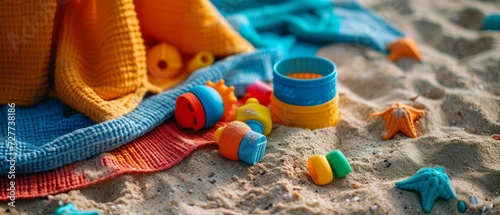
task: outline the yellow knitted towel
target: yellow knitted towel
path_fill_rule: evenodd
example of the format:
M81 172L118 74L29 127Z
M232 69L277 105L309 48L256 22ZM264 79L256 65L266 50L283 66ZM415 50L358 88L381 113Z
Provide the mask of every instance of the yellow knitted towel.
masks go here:
M201 51L208 51L217 56L226 56L230 54L247 51L253 49L252 45L248 42L240 37L236 31L232 30L230 26L211 3L209 0L135 0L136 8L140 22L141 30L146 37L150 37L158 41L166 42L178 48L181 53L190 55L194 55Z
M23 35L23 19L33 17L41 17L38 4L44 3L44 14L48 21L46 25L39 24L36 32L28 37L27 43L18 42L18 52L13 51L13 44L7 39L0 40L0 67L2 76L0 80L0 104L15 102L20 105L33 105L43 99L50 89L49 80L54 79L56 94L62 101L91 118L94 122L101 122L119 117L133 110L141 101L146 91L158 92L164 84L156 78L154 83L148 82L148 75L146 67L146 51L141 32L157 41L167 42L177 47L182 54L191 55L201 51L209 51L218 56L225 56L254 49L251 45L237 34L218 13L208 0L184 0L180 1L140 0L136 1L130 0L70 0L65 6L65 10L60 19L59 38L57 42L57 53L54 78L49 76L48 69L53 21L55 14L56 0L44 0L40 1L23 1L19 4L12 0L0 6L1 17L0 34L3 38L11 32Z
M49 93L49 81L48 70L50 58L53 19L56 9L56 0L40 0L38 1L2 1L0 4L0 105L13 102L19 105L29 105L34 104L42 100Z
M132 0L73 0L68 3L61 25L58 46L56 66L55 81L57 96L75 109L85 114L97 122L113 119L131 111L138 105L146 91L147 73L145 63L145 50Z

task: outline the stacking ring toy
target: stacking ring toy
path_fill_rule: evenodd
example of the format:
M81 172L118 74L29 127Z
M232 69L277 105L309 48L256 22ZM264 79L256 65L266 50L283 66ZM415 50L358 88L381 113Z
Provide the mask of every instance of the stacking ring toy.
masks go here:
M338 108L339 95L337 95L331 100L323 104L312 106L298 106L285 103L279 100L274 96L272 96L271 101L271 111L274 123L295 127L299 127L311 129L315 129L334 126L338 123L340 119L340 114Z
M267 141L266 137L259 133L252 131L250 127L246 124L242 122L238 121L233 121L226 126L224 126L219 128L215 131L214 136L219 145L219 150L222 156L230 160L241 160L245 162L253 165L261 160L265 152Z
M320 186L325 185L329 183L333 180L334 176L338 178L342 178L349 174L352 171L349 163L343 154L340 150L336 149L325 156L319 155L312 156L308 160L308 169L312 179L315 184Z
M270 110L266 107L260 104L256 98L251 98L246 101L246 104L238 108L235 116L235 120L244 122L254 131L262 134L266 136L271 132L272 126L272 122Z
M216 90L208 86L197 86L190 91L179 96L176 100L176 105L174 114L177 122L182 127L187 128L191 128L197 131L203 128L208 128L212 126L220 120L223 114L224 110L223 102L222 98Z
M274 96L281 101L288 104L302 106L311 106L323 104L333 99L336 94L336 84L337 74L336 67L334 63L326 59L318 57L305 57L301 58L294 58L282 60L276 63L274 66L273 76Z

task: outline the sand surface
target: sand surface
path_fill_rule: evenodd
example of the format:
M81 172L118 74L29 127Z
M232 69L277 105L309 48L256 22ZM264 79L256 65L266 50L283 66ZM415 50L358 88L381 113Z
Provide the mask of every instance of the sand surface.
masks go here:
M479 214L492 203L492 211L485 210L484 214L500 214L500 141L492 139L492 134L500 134L500 33L480 31L482 15L500 10L500 1L477 1L427 0L413 1L383 0L366 0L361 3L371 7L387 20L400 28L419 44L425 63L404 59L392 64L384 54L368 49L339 44L323 47L317 54L330 59L338 65L338 83L340 94L340 109L342 120L336 127L313 130L276 126L268 138L266 154L259 164L252 166L223 159L214 145L199 149L173 168L156 173L126 175L80 190L76 190L42 199L16 201L16 209L11 209L5 204L0 205L0 215L7 210L14 214L50 214L62 202L73 202L82 210L96 209L105 214L353 214L422 214L419 194L395 188L395 183L412 175L422 167L443 166L448 174L458 198L448 201L436 200L431 214L457 214L457 200L464 200L468 207L467 214ZM398 101L426 111L426 116L416 121L419 137L413 140L400 133L387 142L381 139L385 124L382 118L370 117L371 113L382 110ZM353 172L345 178L322 187L314 185L308 174L306 160L314 154L325 154L334 149L340 149L352 164ZM476 205L471 205L469 198L475 194L480 202Z

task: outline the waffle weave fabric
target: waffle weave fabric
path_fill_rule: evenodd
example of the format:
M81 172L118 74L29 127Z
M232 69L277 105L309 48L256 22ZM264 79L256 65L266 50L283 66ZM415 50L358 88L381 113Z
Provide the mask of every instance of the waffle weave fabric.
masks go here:
M0 104L4 104L10 102L15 102L19 105L28 105L40 102L49 92L49 77L48 72L51 50L51 41L52 35L53 19L56 9L56 1L52 0L42 0L31 3L26 3L26 1L3 1L0 5Z
M231 27L219 13L209 0L189 0L175 1L153 0L134 0L138 16L141 23L141 30L146 38L151 38L158 41L164 41L176 47L183 53L189 55L194 55L202 49L210 52L216 56L226 56L231 53L239 53L254 49L253 46L248 42L240 37L239 33L231 29Z
M173 120L169 120L143 136L114 150L91 157L82 161L73 163L48 171L30 174L16 175L16 199L33 198L44 197L49 195L53 195L85 187L105 181L123 174L154 172L167 169L177 164L199 147L209 145L217 145L213 137L213 134L217 127L223 126L225 122L218 123L214 128L201 130L195 133L181 127ZM4 177L0 177L0 201L8 201L10 193L9 190L10 186L9 181Z
M97 124L82 114L77 112L57 100L52 99L46 100L36 106L28 108L16 108L16 138L14 151L9 150L7 140L7 127L3 125L0 129L0 175L7 175L10 165L8 161L12 156L16 155L15 168L16 174L20 174L42 172L91 157L98 154L114 149L138 138L153 129L172 116L177 96L189 90L195 86L202 85L209 80L213 82L223 78L234 84L242 83L250 77L267 80L272 76L272 65L282 57L282 53L274 49L265 49L231 56L208 67L201 69L189 77L185 82L173 89L146 98L130 113L116 119ZM0 121L5 122L9 105L1 106Z
M35 105L46 97L50 90L54 89L54 95L67 105L84 114L97 123L115 119L134 110L140 103L147 92L153 89L157 92L159 83L149 83L146 67L146 48L143 38L153 36L159 41L171 43L179 49L182 54L192 54L201 51L209 51L220 57L253 50L252 45L242 38L229 25L208 0L170 1L155 2L151 1L136 1L137 11L133 0L71 0L56 11L56 1L8 1L0 6L0 10L7 18L2 17L0 35L4 37L12 34L20 35L20 42L7 38L0 41L0 67L0 104L15 103L19 106ZM51 45L57 47L56 54L52 55L55 60L55 72L49 71L49 63L51 59ZM30 35L26 35L26 19L35 25ZM202 23L195 20L204 20ZM156 9L145 12L152 8Z

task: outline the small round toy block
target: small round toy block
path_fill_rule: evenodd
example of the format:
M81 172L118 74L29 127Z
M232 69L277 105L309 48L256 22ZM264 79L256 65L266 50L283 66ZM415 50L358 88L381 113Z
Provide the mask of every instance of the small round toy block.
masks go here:
M188 72L191 73L199 69L213 64L214 60L214 58L213 54L207 51L200 51L202 52L198 52L188 63Z
M271 101L271 97L273 92L273 88L269 85L259 80L257 80L251 84L247 86L246 90L250 97L253 97L257 99L261 104L265 106L269 105Z
M188 92L179 96L176 100L176 106L174 114L177 122L181 127L186 128L191 128L197 131L205 127L206 119L205 111L201 102L193 93Z
M325 156L329 163L334 173L334 176L338 178L342 178L349 174L352 171L350 165L348 161L341 151L337 149L329 153Z
M174 114L179 125L185 128L191 128L197 131L203 128L208 128L212 126L221 119L223 112L223 104L222 99L218 93L213 88L206 86L196 86L189 92L183 94L176 99L176 106Z
M211 87L216 90L221 97L224 105L224 111L223 115L224 119L229 120L233 120L234 112L233 108L236 104L237 102L237 98L234 93L234 88L233 86L229 86L229 87L225 85L225 80L221 79L216 83L214 83L210 81L207 81L206 85Z
M239 147L239 153L238 153L240 160L241 160L252 165L256 164L257 163L261 160L265 153L265 149L267 144L267 140L265 136L261 134L254 131L248 131L243 137Z
M238 108L235 116L235 120L241 121L247 123L254 131L258 132L267 136L271 132L272 126L272 122L271 113L269 109L265 106L261 105L256 98L251 98L246 101L246 104Z
M315 184L320 186L325 185L329 183L333 180L333 173L329 163L325 156L320 155L316 155L311 157L308 159L308 169L312 179Z
M164 78L167 79L172 78L177 75L182 67L182 58L180 52L174 47L165 43L160 43L149 50L147 54L147 63L148 73L152 76L160 78Z
M226 158L230 160L240 160L239 156L239 152L240 144L243 138L247 132L251 131L251 128L249 126L242 122L237 121L233 121L227 125L219 128L215 131L214 136L216 140L219 144L219 150L222 155Z

